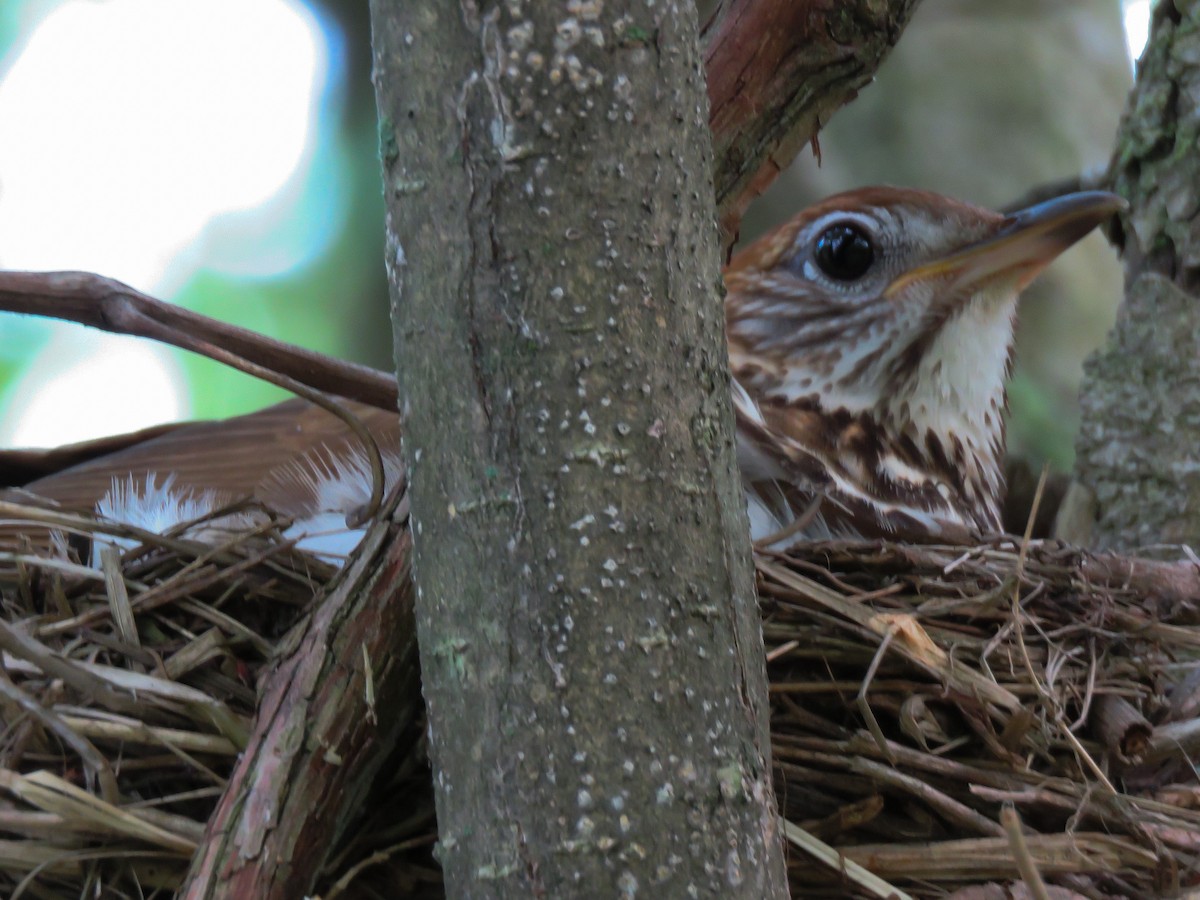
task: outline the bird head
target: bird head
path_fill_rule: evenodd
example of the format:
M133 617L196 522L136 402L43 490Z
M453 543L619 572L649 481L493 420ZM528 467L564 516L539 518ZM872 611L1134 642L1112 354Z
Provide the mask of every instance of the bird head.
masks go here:
M857 463L866 481L878 477L901 490L936 482L941 495L961 494L950 502L985 507L984 515L962 517L980 531L996 525L1004 441L1005 384L1011 361L1018 295L1049 262L1120 208L1122 200L1105 192L1085 192L1061 197L1007 216L927 192L879 187L836 195L808 209L740 254L727 269L727 320L734 377L761 408L787 410L838 434L817 435L836 453L850 426L861 449L863 428L877 432L879 448ZM953 482L966 469L965 484Z

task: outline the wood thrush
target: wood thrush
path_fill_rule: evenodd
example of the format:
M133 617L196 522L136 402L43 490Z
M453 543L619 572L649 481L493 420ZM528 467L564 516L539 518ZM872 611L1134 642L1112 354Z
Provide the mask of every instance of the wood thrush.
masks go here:
M726 270L727 321L739 455L753 535L758 540L790 529L789 539L856 535L955 540L999 530L1006 391L1018 294L1052 259L1121 207L1118 197L1097 191L1070 195L1006 216L925 192L880 187L851 191L816 204L741 252ZM122 510L136 504L138 479L161 500L154 477L171 477L171 490L225 500L251 495L282 514L319 520L335 532L363 491L337 484L364 478L353 460L354 443L343 422L306 402L293 401L229 421L156 428L144 438L111 439L57 453L74 464L27 483L26 489L70 508L92 509L105 495L123 484ZM350 403L385 450L398 447L399 428L396 413Z
M873 536L958 540L1000 530L1007 379L1012 363L1017 296L1050 261L1123 206L1115 194L1088 192L1064 196L1007 216L922 191L870 187L835 196L808 209L739 254L726 271L727 317L740 462L755 540L790 529L792 537Z

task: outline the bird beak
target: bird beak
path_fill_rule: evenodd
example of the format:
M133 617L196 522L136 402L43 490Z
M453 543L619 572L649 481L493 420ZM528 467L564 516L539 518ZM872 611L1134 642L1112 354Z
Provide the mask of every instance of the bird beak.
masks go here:
M1023 289L1056 257L1114 214L1127 208L1126 202L1114 194L1100 191L1088 191L1062 196L1030 207L1005 217L992 235L900 275L889 285L885 293L892 296L914 283L925 281L948 282L947 287L976 286L1010 275L1017 290Z

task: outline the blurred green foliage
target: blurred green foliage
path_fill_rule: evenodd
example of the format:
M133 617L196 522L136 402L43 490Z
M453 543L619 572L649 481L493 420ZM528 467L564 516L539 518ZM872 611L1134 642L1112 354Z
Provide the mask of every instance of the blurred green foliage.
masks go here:
M298 173L300 200L273 211L243 211L213 220L200 237L195 252L202 260L206 243L235 248L234 256L295 257L306 261L280 276L237 275L235 266L221 271L201 267L166 298L206 315L329 354L385 368L392 367L386 279L383 264L383 214L373 93L369 78L370 53L367 4L308 2L327 39L328 78L320 93L315 141L308 173ZM221 417L252 410L285 397L279 389L183 351L174 351L189 380L194 417ZM0 343L0 385L10 385L46 339L48 328L37 320L6 316L1 324L6 339ZM32 25L57 6L60 0L18 0L0 3L0 77L15 59Z

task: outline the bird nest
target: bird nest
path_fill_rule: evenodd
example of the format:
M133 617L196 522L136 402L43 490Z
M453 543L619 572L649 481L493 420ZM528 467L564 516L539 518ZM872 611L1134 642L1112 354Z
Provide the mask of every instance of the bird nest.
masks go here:
M794 896L991 897L1017 881L1051 884L1041 896L1159 896L1195 883L1200 836L1200 789L1188 753L1198 740L1196 592L1192 568L1092 555L1054 543L1002 541L978 547L824 544L758 558L758 574L770 677L774 763ZM72 562L70 553L6 553L2 560L0 802L0 891L11 897L168 897L179 887L255 720L261 678L293 648L295 631L340 577L337 570L293 551L269 525L216 548L80 517L6 504L2 516L24 528L90 537L116 531L143 544L122 554L105 553L98 568ZM333 855L322 896L371 896L360 885L403 885L405 896L439 896L432 797L418 740L389 790L404 793L404 822L362 829Z
M813 546L759 561L758 572L769 664L776 787L794 851L788 856L792 884L805 896L910 896L1007 897L1001 882L1051 883L1068 897L1161 897L1196 883L1200 830L1200 786L1188 755L1199 733L1195 567L1092 555L1058 543L1005 541L972 548L877 544Z
M6 533L33 535L25 551L0 553L0 652L0 708L4 725L0 753L0 893L7 897L171 896L203 836L206 821L251 730L256 709L256 677L335 570L291 549L272 526L216 547L59 511L2 503ZM81 565L73 548L115 538L140 545L127 553L103 552L96 566Z

